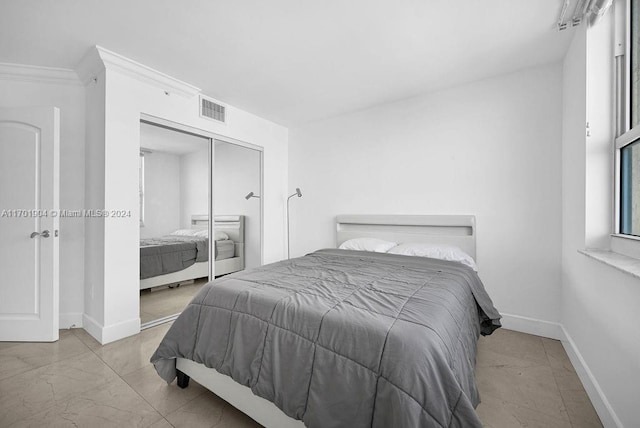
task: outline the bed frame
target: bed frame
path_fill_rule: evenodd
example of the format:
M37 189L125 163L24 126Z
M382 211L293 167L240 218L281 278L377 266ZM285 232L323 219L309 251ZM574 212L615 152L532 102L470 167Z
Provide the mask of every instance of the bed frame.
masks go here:
M238 271L243 270L245 266L244 251L244 215L222 215L218 216L214 216L214 230L223 231L235 242L234 257L221 260L216 260L214 264L214 276L218 276ZM187 268L176 272L140 280L140 288L141 290L164 285L177 284L199 278L209 277L209 261L195 263ZM191 220L191 225L193 229L207 229L209 226L209 215L192 215Z
M341 215L336 217L336 247L346 240L358 237L369 237L383 239L399 243L408 242L456 245L476 260L476 239L475 216L469 215ZM184 358L176 358L176 366L178 373L178 387L187 388L190 377L259 423L268 428L301 428L305 426L301 421L290 418L271 402L253 394L250 388L235 382L231 378L201 364Z
M477 263L476 252L476 243L475 216L471 215L338 215L336 222L336 240L337 246L350 239L365 237L382 239L398 243L419 243L449 245L457 246L473 258Z

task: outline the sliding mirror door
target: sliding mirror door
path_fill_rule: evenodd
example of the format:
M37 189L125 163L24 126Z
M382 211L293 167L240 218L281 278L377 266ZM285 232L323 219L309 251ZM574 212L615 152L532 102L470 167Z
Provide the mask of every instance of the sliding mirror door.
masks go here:
M235 243L236 255L243 257L242 268L250 268L262 265L262 149L253 146L237 144L215 139L214 144L213 195L213 208L216 220L217 239L215 243L218 249L215 265L215 277L233 272L227 266L225 260L221 259L224 249L226 235L230 235L230 231L235 234L232 239L239 238ZM226 219L232 220L239 219L242 223L242 233L238 234L224 223Z
M197 292L209 279L209 252L210 160L211 139L141 121L140 146L140 207L141 211L140 228L140 318L144 328L172 318L182 310Z

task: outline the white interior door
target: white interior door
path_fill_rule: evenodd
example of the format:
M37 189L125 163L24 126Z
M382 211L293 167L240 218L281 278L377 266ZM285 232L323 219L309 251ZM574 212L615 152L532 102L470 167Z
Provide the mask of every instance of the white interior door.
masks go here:
M55 108L34 107L30 108L0 108L0 341L54 341L58 339L59 312L58 275L58 235L59 141L59 110Z

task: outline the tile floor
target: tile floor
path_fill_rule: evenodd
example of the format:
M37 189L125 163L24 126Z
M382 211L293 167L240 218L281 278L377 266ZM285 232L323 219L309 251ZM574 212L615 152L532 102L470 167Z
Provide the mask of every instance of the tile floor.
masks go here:
M135 336L102 346L81 329L61 330L60 341L51 344L35 343L0 343L0 427L134 427L260 427L256 423L193 381L187 389L181 390L174 384L168 385L159 378L148 360L170 325L165 324L142 331ZM478 414L487 428L512 427L600 427L600 422L560 343L556 341L500 329L491 336L480 339L477 366L477 379L483 401L478 408Z
M194 281L194 284L185 284L175 288L161 287L153 289L141 290L140 295L140 313L141 323L145 323L179 313L183 310L196 294L208 281L205 277Z

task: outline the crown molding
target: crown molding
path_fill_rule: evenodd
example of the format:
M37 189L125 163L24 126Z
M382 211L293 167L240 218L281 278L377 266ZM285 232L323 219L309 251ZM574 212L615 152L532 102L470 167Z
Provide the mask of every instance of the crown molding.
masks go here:
M201 93L201 89L165 74L118 54L96 45L90 49L81 61L76 69L82 81L85 85L91 81L104 69L118 72L134 78L142 82L156 86L167 92L177 94L189 98Z
M7 80L46 83L56 84L77 85L82 84L77 74L74 70L68 69L7 63L0 63L0 80Z

